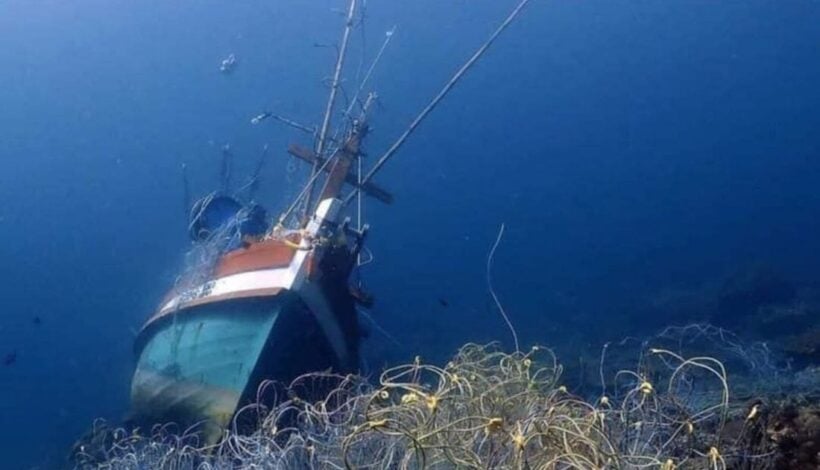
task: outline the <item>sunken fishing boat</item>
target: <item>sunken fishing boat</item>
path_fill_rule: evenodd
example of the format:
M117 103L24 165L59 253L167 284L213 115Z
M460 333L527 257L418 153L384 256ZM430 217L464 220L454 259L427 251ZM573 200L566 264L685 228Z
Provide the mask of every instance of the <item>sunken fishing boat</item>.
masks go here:
M223 189L193 203L188 227L195 249L209 253L206 266L184 272L140 329L134 346L137 362L131 385L132 419L141 424L174 422L184 426L206 423L206 438L216 440L242 406L256 402L259 385L266 381L285 383L314 370L342 374L358 372L361 334L356 308L369 306L372 301L353 273L368 262L362 251L368 230L362 216L365 195L388 205L394 197L371 180L528 2L523 0L497 30L457 72L392 145L364 172L362 145L369 132L368 114L377 95L364 92L370 73L362 80L348 108L336 109L348 45L360 0L350 0L321 125L310 127L267 111L252 119L253 125L270 118L312 135L312 148L291 144L287 153L311 166L310 175L299 194L279 217L271 220L264 209L251 199L243 201ZM369 71L373 69L393 34L389 31Z

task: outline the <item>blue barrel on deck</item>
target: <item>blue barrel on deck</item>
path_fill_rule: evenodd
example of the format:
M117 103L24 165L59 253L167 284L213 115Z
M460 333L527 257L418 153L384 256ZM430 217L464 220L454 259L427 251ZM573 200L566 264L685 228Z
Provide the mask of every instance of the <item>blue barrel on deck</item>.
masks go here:
M224 235L236 235L237 242L246 236L260 236L268 230L267 214L264 208L255 204L245 206L230 196L219 195L202 199L196 202L192 209L192 219L190 224L189 235L193 241L206 241L232 223L239 220L233 233L227 233Z

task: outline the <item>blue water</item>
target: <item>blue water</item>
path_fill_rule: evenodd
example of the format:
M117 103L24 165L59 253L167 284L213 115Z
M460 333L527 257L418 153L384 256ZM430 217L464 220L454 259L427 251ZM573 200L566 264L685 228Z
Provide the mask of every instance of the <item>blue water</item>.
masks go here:
M634 316L631 306L665 289L694 289L761 262L797 283L820 281L820 1L694 1L635 2L535 0L376 180L397 195L392 207L368 202L369 244L376 260L362 273L378 303L371 314L399 345L372 332L368 369L417 355L440 362L466 341L511 340L486 291L486 257L502 222L507 227L492 269L495 287L524 344L543 343L572 352L676 319ZM52 468L62 462L68 447L97 416L117 420L126 413L134 333L173 281L187 247L180 167L187 163L193 191L199 196L218 186L219 147L231 143L237 179L251 172L265 143L271 148L259 197L275 213L295 194L307 168L289 162L284 150L289 142L310 143L303 135L269 121L253 127L249 118L267 109L311 125L320 121L334 50L313 46L338 42L343 0L219 2L215 1L13 0L0 2L0 354L17 360L0 368L0 427L4 468ZM357 30L346 76L353 84L364 41L368 61L392 25L398 30L372 82L381 100L366 147L372 162L513 7L514 0L369 0L364 34ZM219 74L219 62L232 52L240 61L233 75Z

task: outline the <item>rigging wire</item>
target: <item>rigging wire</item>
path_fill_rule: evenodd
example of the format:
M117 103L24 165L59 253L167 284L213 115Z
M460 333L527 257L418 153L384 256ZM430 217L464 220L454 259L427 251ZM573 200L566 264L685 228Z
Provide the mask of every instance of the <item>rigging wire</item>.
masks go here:
M358 99L374 71L380 61L383 54L396 30L395 26L385 33L385 39L376 56L367 71L364 78L359 84L353 97L347 100L347 106L342 116L344 120L349 120L353 110L354 106L358 104L362 110L362 116L358 119L361 121L366 117L364 112L370 100L376 97L375 93L371 93L367 102L363 103ZM333 135L330 139L334 141L338 140L340 135L348 130L347 122L343 122L335 131ZM343 87L341 87L343 94L347 97ZM361 23L363 28L364 18L362 18ZM357 76L360 74L357 70Z
M402 343L401 343L392 335L388 332L380 325L376 321L371 314L370 314L365 310L361 308L355 309L380 333L387 339L395 345L399 347L403 347Z
M297 208L299 204L312 188L313 185L318 178L324 171L327 167L329 163L333 160L332 156L335 151L331 154L331 158L326 158L320 168L312 174L307 183L297 197L284 213L280 217L278 221L278 226L283 226L285 221L289 218L293 211Z
M359 85L353 98L348 101L348 106L345 111L343 116L348 119L353 110L353 108L359 101L359 97L380 61L396 30L395 26L385 33L385 38L376 56L367 71L364 78ZM284 222L296 208L301 201L312 191L312 187L317 177L313 172L306 186L291 206L280 219L280 223ZM313 129L277 115L271 113L270 117L301 130L312 133L316 136L319 132L316 128ZM325 136L325 141L328 140L338 144L339 138L347 129L346 125L342 124L334 133L331 137ZM366 8L366 1L361 10L361 16L360 25L364 25L364 16ZM358 165L358 173L357 177L361 180L362 172L361 156L359 158ZM309 203L308 199L304 199L304 211L309 210ZM361 230L361 216L358 216L358 229ZM321 174L327 163L327 161L318 173ZM373 97L374 96L368 96L368 104ZM367 104L360 105L363 109L366 108ZM341 49L337 53L342 54ZM323 140L318 135L319 140ZM361 204L359 204L360 210L361 212Z
M366 184L403 145L420 124L427 117L473 65L479 60L504 30L513 22L530 0L521 0L517 6L489 38L453 76L442 89L420 113L391 147L380 158L362 180L362 184ZM356 188L344 199L347 205L360 189Z
M266 142L263 147L259 158L253 172L244 184L233 192L234 197L241 198L241 193L246 190L248 190L247 201L252 203L259 188L260 178L268 154L269 146Z
M365 21L367 10L367 1L362 0L362 4L359 10L359 17L358 24L360 32L360 40L361 42L359 62L357 66L354 83L359 83L363 67L365 63L367 52L367 47Z

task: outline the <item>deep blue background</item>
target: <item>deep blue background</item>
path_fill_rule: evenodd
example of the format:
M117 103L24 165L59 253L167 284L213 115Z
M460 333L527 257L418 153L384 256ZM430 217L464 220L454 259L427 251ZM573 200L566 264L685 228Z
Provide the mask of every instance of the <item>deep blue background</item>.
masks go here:
M376 261L363 273L378 302L373 315L402 345L396 346L373 333L369 367L418 354L439 362L466 341L510 340L503 323L490 307L484 278L487 253L502 221L508 228L495 260L495 285L524 342L598 349L603 337L630 330L622 311L635 299L669 287L700 286L752 262L768 262L796 280L817 280L820 261L820 3L815 1L535 1L376 180L397 194L393 207L368 206ZM271 208L280 208L297 190L306 168L289 166L283 150L288 142L305 138L271 123L251 127L249 118L267 108L309 124L319 122L326 90L320 81L331 73L333 51L313 43L333 44L339 35L341 0L221 2L217 1L9 0L0 5L0 353L18 352L17 363L0 369L0 428L4 469L54 465L95 416L116 419L126 411L133 334L173 280L187 246L179 166L185 161L198 194L215 188L220 146L229 141L237 154L237 172L250 172L264 143L272 146L261 195ZM376 157L513 7L514 0L370 0L365 32L367 58L373 55L387 29L398 24L398 32L373 82L382 100L367 148ZM219 61L233 51L241 61L234 75L219 74ZM347 78L352 84L362 42L358 32Z

